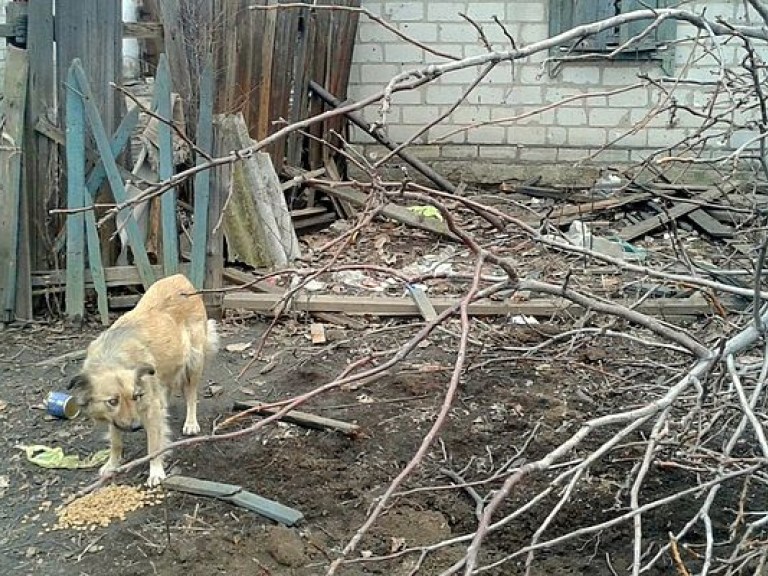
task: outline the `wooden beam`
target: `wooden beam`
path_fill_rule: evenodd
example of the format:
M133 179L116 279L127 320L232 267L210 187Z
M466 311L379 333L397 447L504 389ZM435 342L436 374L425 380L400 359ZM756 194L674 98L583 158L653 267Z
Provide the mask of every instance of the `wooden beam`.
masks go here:
M173 142L171 125L174 120L172 112L171 95L171 78L167 54L161 54L155 82L155 97L157 104L157 114L166 121L158 123L159 166L158 171L160 181L169 180L173 175L174 170L173 151ZM170 188L160 196L162 220L162 259L165 275L169 276L177 273L179 262L179 246L176 211L176 188Z
M107 287L134 286L143 284L141 278L135 266L104 267L105 280ZM62 270L56 271L33 271L32 276L32 287L38 291L58 291L63 289L66 282L66 272ZM93 279L90 270L86 270L84 276L86 288L94 288ZM162 265L153 265L152 270L156 277L162 276ZM182 263L181 270L185 274L188 266Z
M313 295L309 296L295 296L290 310L308 312L340 312L352 315L395 316L417 316L421 314L418 305L411 299L392 297L343 296L332 295ZM559 313L583 314L583 308L563 299L551 298L549 299L536 299L520 302L501 302L484 300L470 304L469 314L475 316L524 315L529 316L548 317ZM633 309L646 314L670 316L704 315L711 312L711 306L703 297L695 296L690 298L646 300ZM224 297L224 307L230 309L245 309L271 315L283 295L271 293L238 292L227 292ZM458 303L459 299L447 297L436 297L429 299L438 314ZM627 306L632 306L634 302L617 302Z

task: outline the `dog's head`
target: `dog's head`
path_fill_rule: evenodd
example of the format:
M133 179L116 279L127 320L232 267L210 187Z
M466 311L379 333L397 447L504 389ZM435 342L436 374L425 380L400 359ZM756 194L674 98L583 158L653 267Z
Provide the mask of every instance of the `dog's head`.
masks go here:
M133 369L123 368L112 368L95 371L82 372L72 378L68 386L73 392L75 400L93 419L109 423L124 431L135 431L141 429L142 425L140 410L144 401L145 389L150 379L154 377L155 371L154 367L148 364L142 364Z

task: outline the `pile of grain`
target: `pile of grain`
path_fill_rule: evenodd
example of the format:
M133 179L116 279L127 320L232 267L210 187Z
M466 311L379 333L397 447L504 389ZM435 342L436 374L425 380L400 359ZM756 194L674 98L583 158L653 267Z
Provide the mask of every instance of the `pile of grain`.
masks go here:
M92 530L99 526L105 527L115 520L124 520L127 513L134 511L143 507L156 505L160 503L164 497L164 493L158 488L146 490L139 487L120 485L110 485L75 500L64 506L57 509L58 520L52 530L59 530L71 528L77 530Z

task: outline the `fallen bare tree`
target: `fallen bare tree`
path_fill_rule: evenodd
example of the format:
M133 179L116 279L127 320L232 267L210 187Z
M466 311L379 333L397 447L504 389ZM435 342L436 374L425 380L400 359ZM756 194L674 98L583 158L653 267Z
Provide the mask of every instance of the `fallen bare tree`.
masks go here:
M624 525L631 526L630 573L726 574L763 573L768 561L764 499L768 489L768 443L764 430L768 357L763 335L768 316L762 273L766 251L763 214L755 208L741 232L745 240L760 248L758 258L745 269L751 276L752 287L738 286L709 277L687 256L672 228L670 242L681 255L676 261L640 265L559 239L557 224L544 218L537 226L469 196L434 189L411 181L386 182L379 168L398 150L371 165L350 146L347 158L369 177L367 183L351 182L369 193L369 204L351 228L314 254L314 261L270 274L298 278L284 298L286 303L309 282L341 269L359 268L409 284L437 279L438 274L416 276L366 261L352 266L339 260L388 202L432 205L473 264L474 273L449 276L463 287L460 303L420 327L400 350L359 358L334 379L312 391L276 404L279 412L237 431L224 431L240 414L219 425L211 435L173 443L168 449L244 437L283 417L288 411L329 390L368 380L397 366L439 327L458 315L459 321L454 363L436 416L413 456L379 496L366 519L326 568L329 575L358 565L412 558L410 574L419 573L425 559L445 547L462 549L460 560L443 567L441 574L507 573L513 564L526 574L534 573L539 554ZM578 303L589 311L589 322L517 352L508 359L537 359L553 348L564 354L586 338L631 342L641 349L660 350L674 360L659 385L649 386L643 401L627 399L628 408L601 413L585 420L554 448L533 453L530 441L538 431L533 428L513 463L472 484L477 506L476 529L427 546L405 547L385 556L353 556L381 515L399 497L402 486L421 467L450 416L462 378L469 373L468 355L476 326L466 311L470 302L506 291L551 294ZM765 26L739 26L681 9L639 10L579 27L557 36L504 51L431 65L395 76L376 95L285 127L254 146L199 165L147 190L137 203L158 195L199 171L238 161L277 138L321 120L381 102L381 127L385 127L392 93L419 88L441 76L474 66L485 67L451 111L501 62L514 61L633 22L646 21L647 28L604 57L611 58L628 49L668 18L687 23L706 51L721 52L724 39L740 43L744 55L739 67L726 67L724 57L712 81L701 87L710 100L703 111L676 102L675 88L686 83L685 77L641 77L641 85L657 88L660 102L631 131L642 130L645 122L660 115L690 114L701 119L700 127L626 172L632 180L645 171L660 175L671 166L695 164L708 167L725 181L737 173L753 173L753 187L767 185L765 146L768 115L764 91L765 67L759 55L768 38ZM465 226L468 217L497 226L501 222L509 240L524 240L556 258L567 268L576 262L609 264L635 279L652 279L658 284L685 284L718 297L729 293L751 299L749 311L728 313L713 334L700 325L686 329L599 297L569 274L560 283L526 278L517 261ZM623 480L615 490L615 506L606 505L608 518L595 523L555 529L556 522L578 493L589 488L589 478L597 465L620 460ZM527 534L528 544L502 555L484 554L484 544L497 532L516 526L527 530L533 513L536 527ZM678 513L667 535L647 529L649 516L671 510L685 501L691 513L683 520ZM715 157L706 153L712 141L739 130L755 132L744 145ZM662 496L646 499L647 484L662 481L670 469L683 476L665 485ZM753 10L768 26L768 7L758 0L748 0ZM117 469L119 474L147 461L151 455ZM649 366L639 375L650 381L656 367ZM255 353L257 358L271 334L268 329ZM478 494L476 486L493 486L484 497ZM558 102L529 113L541 113L564 103ZM338 185L333 182L308 179L308 184ZM454 489L469 489L469 483L459 481ZM292 9L291 3L266 9ZM408 142L441 120L437 118ZM582 58L576 54L560 57L564 60ZM113 215L129 204L112 207Z

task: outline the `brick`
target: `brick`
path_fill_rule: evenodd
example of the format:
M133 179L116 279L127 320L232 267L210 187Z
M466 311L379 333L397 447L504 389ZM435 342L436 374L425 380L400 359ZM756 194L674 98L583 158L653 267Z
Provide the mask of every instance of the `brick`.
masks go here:
M453 104L459 99L464 91L460 86L433 84L435 85L430 85L425 88L426 96L425 102L428 104Z
M482 127L470 130L467 134L467 140L469 143L488 144L506 144L506 130L504 127L496 126L484 126Z
M423 125L433 121L440 116L440 109L436 106L420 105L418 106L402 106L401 109L403 122L407 124L414 124Z
M614 127L629 128L631 125L631 116L630 111L625 109L603 108L590 108L588 113L589 125L599 127Z
M506 145L480 145L479 150L479 157L484 160L496 160L500 159L509 160L517 158L517 147Z
M539 105L543 104L543 88L539 85L516 85L511 88L511 92L506 99L508 102L512 102L516 104L527 105Z
M610 66L606 66L603 70L603 84L607 87L622 86L629 85L639 82L638 73L642 72L634 62L630 65L613 62Z
M447 73L440 77L440 83L445 84L454 84L469 85L476 79L479 74L479 71L477 67L469 67Z
M523 2L515 1L506 3L507 13L507 20L511 22L546 22L545 7L546 2L539 1L537 2Z
M384 61L388 63L422 63L426 62L425 51L408 44L384 44Z
M540 23L525 23L520 26L520 31L517 36L514 36L519 46L541 41L549 37L549 25L545 21Z
M630 152L628 149L616 148L612 148L596 151L594 158L594 162L599 163L618 163L629 162L630 156Z
M649 93L648 89L637 89L612 95L607 97L608 105L612 107L630 107L634 108L639 107L644 107L648 106L649 100Z
M486 107L476 106L468 105L470 106L461 106L452 113L449 119L452 123L465 124L489 121L490 119L490 109Z
M676 144L685 137L686 131L682 129L651 128L646 130L647 140L648 147L655 148L671 146Z
M360 43L355 46L353 56L353 61L356 63L365 63L382 62L384 58L382 47L380 44L364 43Z
M430 141L439 141L440 144L463 144L467 142L467 131L461 131L444 138L443 137L454 130L455 127L451 126L444 126L442 124L439 128L430 130Z
M599 64L595 63L583 65L575 65L572 63L568 63L563 66L561 77L562 82L569 83L573 83L581 85L595 85L600 84L600 71Z
M358 43L389 41L393 41L396 37L390 32L377 23L373 22L361 22L358 26Z
M465 158L476 159L479 152L479 147L475 145L463 144L457 145L452 145L441 146L441 158L461 159Z
M567 143L567 129L563 127L555 126L550 126L545 128L543 126L542 128L546 133L546 139L548 144L558 146Z
M556 148L552 147L531 147L523 146L519 151L519 158L521 161L538 162L556 162L557 160L558 152Z
M637 148L643 148L647 146L647 130L643 129L633 133L627 130L617 129L608 129L608 139L612 142L616 140L614 146ZM598 130L596 127L594 130ZM572 144L575 142L569 142ZM615 140L620 137L620 139Z
M501 22L505 22L505 2L476 2L470 2L468 8L464 13L478 23L487 22L493 22L493 16L496 16Z
M585 126L588 124L586 111L582 108L562 106L564 107L557 108L556 114L556 123L560 126Z
M466 13L467 7L467 2L441 2L429 1L427 4L427 17L429 21L436 22L441 22L445 21L452 22L461 20L459 13Z
M570 127L568 130L568 144L572 146L576 145L580 146L595 147L604 145L607 141L607 132L604 128L586 127Z
M409 21L423 21L425 14L423 2L401 2L391 3L387 2L385 6L385 13L388 19L394 22Z
M585 160L588 157L590 150L582 147L572 148L562 147L557 149L557 156L558 162L577 162Z
M391 64L363 64L360 66L361 80L362 83L378 84L382 89L390 80L390 79L402 72L402 68L403 67Z
M397 27L402 31L402 32L422 42L436 42L438 39L438 25L431 23L404 23ZM403 40L398 39L398 43Z
M442 42L466 43L475 42L478 36L476 31L470 24L465 21L461 21L460 23L441 23L438 25L439 35L439 40Z
M483 84L474 89L467 99L467 103L478 105L506 106L507 102L506 95L506 90L500 86L492 86L487 84Z
M402 142L413 136L413 134L417 131L417 127L409 125L390 125L386 127L386 133L389 137L396 142ZM416 139L414 142L424 142L427 135L425 134Z
M534 145L545 145L547 142L547 131L540 126L516 126L518 125L507 128L507 141L511 144Z

